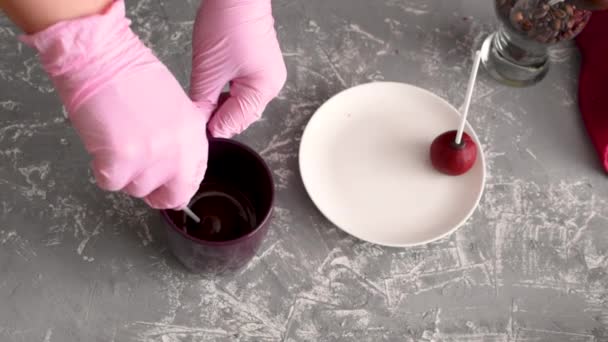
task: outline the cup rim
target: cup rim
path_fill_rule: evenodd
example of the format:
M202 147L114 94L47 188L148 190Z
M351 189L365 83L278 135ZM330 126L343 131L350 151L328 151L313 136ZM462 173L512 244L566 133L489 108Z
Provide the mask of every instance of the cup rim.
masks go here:
M231 144L245 151L251 155L262 165L267 177L270 181L270 208L259 223L255 227L252 231L235 239L222 241L215 241L203 240L189 235L182 229L178 227L168 215L168 209L160 210L162 216L168 225L175 231L184 237L201 245L222 246L237 244L252 237L258 233L262 228L266 226L272 215L274 207L275 193L275 185L271 170L260 154L244 143L235 140L224 138L212 138L208 140L210 145L213 141Z

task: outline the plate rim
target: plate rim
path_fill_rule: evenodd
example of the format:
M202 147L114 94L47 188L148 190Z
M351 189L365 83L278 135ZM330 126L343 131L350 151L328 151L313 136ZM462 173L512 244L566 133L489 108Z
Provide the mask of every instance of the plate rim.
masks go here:
M466 126L468 130L472 135L473 140L477 143L479 160L482 167L480 188L473 205L462 219L456 224L445 232L434 237L413 243L389 243L373 241L363 238L343 227L337 224L329 217L324 209L318 205L310 191L309 186L302 170L303 160L302 150L306 140L307 132L310 132L310 128L311 124L317 115L332 101L344 93L357 88L374 85L397 86L407 86L421 91L447 105L456 115L461 116L460 112L450 103L443 98L429 90L408 83L384 81L376 81L359 84L342 90L332 96L316 109L306 124L302 133L298 151L298 165L300 176L307 194L317 210L333 225L347 234L361 241L386 247L403 248L422 246L444 238L452 234L465 224L471 217L478 207L483 196L485 188L487 174L484 150L482 145L474 129L467 120Z

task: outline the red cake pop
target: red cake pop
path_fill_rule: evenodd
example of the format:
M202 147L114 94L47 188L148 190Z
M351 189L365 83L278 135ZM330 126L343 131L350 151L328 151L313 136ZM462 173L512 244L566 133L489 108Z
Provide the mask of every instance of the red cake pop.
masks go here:
M475 82L480 63L481 52L477 51L465 98L465 103L460 125L458 131L454 130L443 133L434 139L430 148L430 154L432 165L440 172L450 175L460 175L465 173L471 169L475 163L477 155L477 147L474 141L464 130L473 92Z
M455 176L463 174L472 168L476 160L477 154L477 147L473 139L465 132L459 145L455 141L457 133L456 129L439 135L433 142L430 149L431 161L433 166L439 171L446 174Z

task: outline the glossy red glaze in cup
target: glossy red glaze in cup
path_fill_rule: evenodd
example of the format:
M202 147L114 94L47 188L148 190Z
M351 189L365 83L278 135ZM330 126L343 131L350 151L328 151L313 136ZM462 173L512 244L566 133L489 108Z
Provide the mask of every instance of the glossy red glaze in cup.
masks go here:
M180 211L166 210L160 212L167 223L168 240L170 249L175 256L192 272L209 274L221 274L238 270L247 264L256 254L268 230L274 201L274 185L271 171L259 154L240 142L227 139L210 139L208 167L203 183L225 183L235 188L248 198L254 208L256 219L255 227L245 235L226 241L206 241L187 234L185 229L186 217L184 213Z

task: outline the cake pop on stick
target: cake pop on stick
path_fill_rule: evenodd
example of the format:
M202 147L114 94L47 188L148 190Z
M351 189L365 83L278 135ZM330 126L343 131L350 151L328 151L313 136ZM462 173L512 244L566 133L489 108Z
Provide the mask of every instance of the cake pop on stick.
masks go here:
M432 165L439 171L445 174L452 175L460 175L465 173L472 168L476 160L477 154L477 146L473 139L464 131L479 67L481 59L481 52L477 51L468 84L463 112L458 130L454 130L443 133L434 139L431 145L430 152Z

